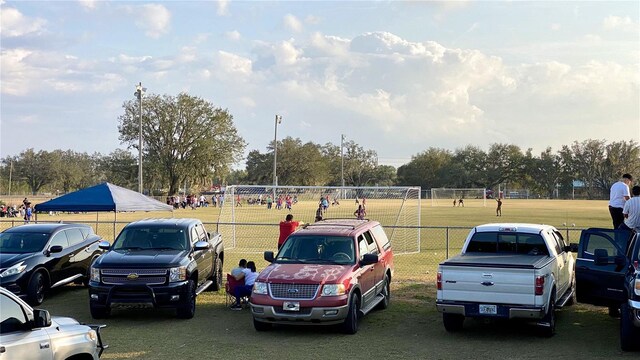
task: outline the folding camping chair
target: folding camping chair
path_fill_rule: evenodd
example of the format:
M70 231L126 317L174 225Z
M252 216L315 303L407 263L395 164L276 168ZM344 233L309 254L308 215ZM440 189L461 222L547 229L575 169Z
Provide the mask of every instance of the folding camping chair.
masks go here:
M226 306L229 307L235 303L236 303L235 288L237 286L244 286L244 279L240 280L236 280L235 277L230 274L227 274L227 280L225 284L226 302ZM243 308L244 307L247 306L249 301L249 296L243 296L239 302Z

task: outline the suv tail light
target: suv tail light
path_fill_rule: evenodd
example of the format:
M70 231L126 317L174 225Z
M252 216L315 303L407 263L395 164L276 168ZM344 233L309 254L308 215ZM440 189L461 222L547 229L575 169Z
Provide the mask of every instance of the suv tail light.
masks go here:
M535 281L535 295L543 295L544 290L544 286L545 280L544 276L536 276Z
M437 272L437 290L442 290L442 272Z

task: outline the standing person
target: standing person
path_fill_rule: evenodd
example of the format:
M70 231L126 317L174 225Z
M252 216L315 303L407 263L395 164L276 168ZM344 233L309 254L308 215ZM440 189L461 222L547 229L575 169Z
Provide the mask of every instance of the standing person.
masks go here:
M457 201L455 198L453 201L453 207L455 207L457 202Z
M279 226L280 228L280 233L277 246L279 250L289 235L296 231L297 227L304 224L303 222L293 221L293 214L287 214L285 220L280 222Z
M640 186L634 186L631 190L633 197L626 201L623 210L624 221L623 223L627 228L635 230L636 232L640 232Z
M29 223L31 222L32 214L33 214L31 204L30 202L27 202L25 210L25 218L24 216L25 223Z
M497 201L496 216L501 216L501 212L502 200L499 198L497 198L496 201Z
M464 202L462 198L460 200L459 198L458 205L459 206L465 207L464 206Z
M244 285L240 285L235 287L234 291L234 295L236 299L236 303L231 306L231 310L241 310L242 308L240 301L242 297L246 296L250 296L252 291L253 286L259 274L256 269L255 263L252 261L248 261L246 267L238 276L234 276L236 280L240 280L244 279Z
M358 207L354 214L356 216L357 220L364 220L366 215L366 211L363 205L358 205Z
M633 180L631 175L625 172L620 180L612 185L610 190L609 211L611 216L614 229L618 228L624 221L623 209L626 201L630 199L630 195L629 186Z
M269 195L268 194L266 199L267 205L267 209L272 209L272 205L273 201L272 197Z
M321 221L323 218L323 213L322 204L319 204L318 207L317 211L316 209L315 219L316 223L318 221Z
M326 212L329 206L329 203L326 197L322 197L321 200L321 205L323 212L327 213Z

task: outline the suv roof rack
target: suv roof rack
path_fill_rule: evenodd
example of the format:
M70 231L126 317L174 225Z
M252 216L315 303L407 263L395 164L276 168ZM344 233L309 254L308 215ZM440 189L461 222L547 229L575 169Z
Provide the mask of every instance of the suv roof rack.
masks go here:
M312 223L308 223L303 226L304 229L311 227L321 227L325 226L327 227L331 226L338 227L346 227L351 229L355 229L363 225L365 223L363 222L369 222L369 219L359 220L355 219L333 218L330 218L326 219L321 220L323 221ZM362 221L363 223L354 225L353 224L341 223L331 222L333 223L326 223L324 222L328 220L335 220L358 221Z

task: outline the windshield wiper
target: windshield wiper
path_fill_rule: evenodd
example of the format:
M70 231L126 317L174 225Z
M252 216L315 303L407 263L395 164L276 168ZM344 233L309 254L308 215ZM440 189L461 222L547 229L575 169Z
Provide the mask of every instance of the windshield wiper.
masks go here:
M152 249L157 250L179 250L181 249L177 249L172 247L155 247Z
M137 247L123 247L116 250L143 250L147 248Z
M337 264L341 264L333 260L327 259L313 258L315 259L300 259L301 262L308 263L322 263Z

